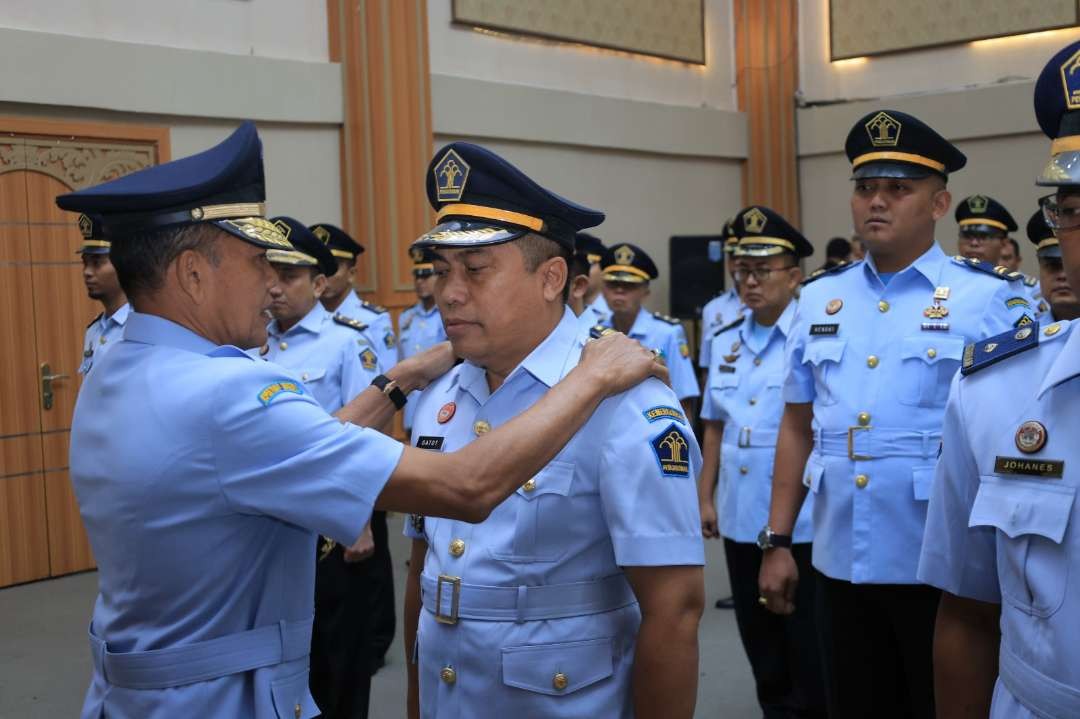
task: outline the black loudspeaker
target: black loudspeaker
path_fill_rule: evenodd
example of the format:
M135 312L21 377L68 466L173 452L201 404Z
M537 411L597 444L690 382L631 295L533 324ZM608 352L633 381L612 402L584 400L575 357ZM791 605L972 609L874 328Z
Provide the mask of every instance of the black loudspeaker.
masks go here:
M700 319L703 306L710 300L724 291L725 272L724 267L723 237L719 235L696 235L692 236L672 236L669 241L669 264L671 275L669 279L670 295L670 315L679 319Z

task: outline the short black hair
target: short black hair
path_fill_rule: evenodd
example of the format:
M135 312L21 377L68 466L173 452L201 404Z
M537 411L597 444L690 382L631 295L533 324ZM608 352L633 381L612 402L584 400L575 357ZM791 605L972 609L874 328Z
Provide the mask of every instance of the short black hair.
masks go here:
M110 258L116 271L118 280L128 298L135 301L149 293L160 289L164 285L165 273L173 261L183 252L192 249L202 253L215 267L221 262L215 241L225 233L205 223L174 226L115 237L111 239Z
M827 242L826 253L826 258L842 258L846 259L852 252L852 247L850 242L846 239L842 237L834 237Z
M517 246L522 253L526 270L530 273L535 272L541 264L553 258L562 258L568 267L567 279L562 289L564 303L568 300L571 280L573 276L572 265L572 252L561 244L551 239L534 233L530 233L514 241ZM588 274L587 268L584 274Z
M1012 245L1016 258L1020 260L1021 256L1020 247L1016 239L1007 236L1006 241Z

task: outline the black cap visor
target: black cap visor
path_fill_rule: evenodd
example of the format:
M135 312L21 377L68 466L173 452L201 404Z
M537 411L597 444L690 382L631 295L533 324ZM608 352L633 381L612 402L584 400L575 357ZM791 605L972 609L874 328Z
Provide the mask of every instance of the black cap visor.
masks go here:
M911 163L891 161L871 161L863 164L853 170L851 180L874 179L884 178L889 179L923 179L935 175L945 177L928 167Z

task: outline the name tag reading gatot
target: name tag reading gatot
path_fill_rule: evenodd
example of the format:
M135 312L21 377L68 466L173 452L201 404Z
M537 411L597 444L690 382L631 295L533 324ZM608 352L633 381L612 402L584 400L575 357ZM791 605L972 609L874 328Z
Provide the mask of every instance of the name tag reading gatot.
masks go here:
M417 441L416 447L422 449L440 451L443 445L444 437L440 436L420 436Z
M839 325L838 323L831 323L827 324L812 324L809 333L810 336L833 336L838 333Z
M1064 464L1063 460L1021 458L1022 457L1008 457L996 456L994 470L996 474L1018 475L1040 477L1050 479L1059 479L1063 478Z

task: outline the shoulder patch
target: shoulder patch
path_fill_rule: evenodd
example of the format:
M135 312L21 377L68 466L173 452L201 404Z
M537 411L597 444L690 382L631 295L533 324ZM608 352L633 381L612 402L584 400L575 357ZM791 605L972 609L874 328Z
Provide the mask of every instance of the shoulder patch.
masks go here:
M375 370L377 367L377 357L373 351L369 348L364 348L359 355L363 369L368 370Z
M258 392L257 398L263 406L269 406L276 397L283 393L291 393L299 395L305 394L302 386L292 380L282 379L268 385Z
M652 316L668 324L675 325L680 325L681 321L672 317L663 314L658 312L654 312Z
M1031 303L1024 297L1011 297L1006 300L1005 304L1008 309L1011 309L1018 306L1029 308Z
M804 286L821 278L827 276L841 273L861 264L864 261L860 260L855 262L847 262L841 263L833 267L826 269L819 269L813 272L806 278L802 281L801 285Z
M1014 272L1003 266L994 266L987 262L961 256L957 255L952 258L953 262L962 266L1005 280L1014 281L1023 279L1023 275L1018 272Z
M739 326L744 323L747 315L740 315L739 318L717 329L712 336L715 337Z
M378 314L386 313L388 309L380 305L370 302L364 299L361 299L361 304L364 308L369 310Z
M660 433L651 440L651 445L663 476L689 478L689 444L683 430L673 421Z
M361 332L367 329L368 325L360 321L343 315L339 313L333 314L333 321L341 325L346 326Z
M682 411L674 407L665 405L655 406L643 411L643 415L646 420L651 423L665 419L673 419L683 424L687 424Z
M86 327L88 329L91 327L103 317L104 313L100 313L91 320Z
M615 329L598 324L590 328L589 335L590 339L597 339L603 336L617 332Z
M396 343L396 339L393 332L388 330L385 334L383 338L383 342L387 349L392 349Z
M1059 321L1043 327L1034 324L1028 325L967 345L964 350L961 370L961 374L966 376L982 370L1012 356L1037 347L1040 343L1067 335L1064 331L1068 326L1069 322Z

